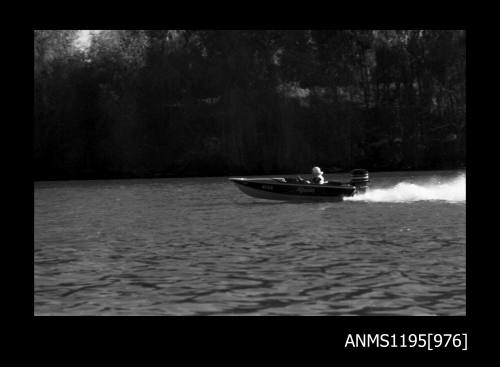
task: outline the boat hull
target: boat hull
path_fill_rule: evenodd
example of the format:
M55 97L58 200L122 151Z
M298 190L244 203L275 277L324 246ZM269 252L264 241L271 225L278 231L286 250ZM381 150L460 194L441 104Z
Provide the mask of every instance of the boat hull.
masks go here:
M345 196L352 196L356 193L356 188L348 184L326 184L322 185L289 183L278 181L284 179L258 179L230 178L231 181L244 193L250 196L262 199L285 201L342 201Z

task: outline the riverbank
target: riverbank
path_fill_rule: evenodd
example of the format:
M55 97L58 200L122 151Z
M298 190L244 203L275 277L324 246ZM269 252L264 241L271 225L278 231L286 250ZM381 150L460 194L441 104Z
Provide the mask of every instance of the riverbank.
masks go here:
M39 176L34 178L34 182L43 181L89 180L124 179L139 179L162 178L180 178L197 177L246 176L284 175L294 175L298 172L308 172L308 167L296 170L259 170L261 171L251 170L217 171L209 173L203 171L199 172L189 171L181 173L175 172L153 172L141 173L137 172L123 173L112 172L106 173L87 173L67 175L53 175ZM364 168L371 172L390 172L423 171L450 170L455 170L466 169L466 165L460 165L456 166L448 166L428 168L409 168L399 169L390 167L381 169L361 167L354 167L347 169L332 167L330 169L322 167L325 174L348 173L355 168Z

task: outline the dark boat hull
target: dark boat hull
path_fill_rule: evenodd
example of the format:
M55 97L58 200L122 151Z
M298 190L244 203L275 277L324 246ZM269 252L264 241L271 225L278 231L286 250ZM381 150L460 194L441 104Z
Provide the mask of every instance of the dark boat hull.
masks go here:
M336 183L319 185L312 184L294 183L280 182L281 179L259 179L229 178L241 191L250 196L263 199L286 201L342 201L344 197L353 196L356 192L356 187L349 184Z

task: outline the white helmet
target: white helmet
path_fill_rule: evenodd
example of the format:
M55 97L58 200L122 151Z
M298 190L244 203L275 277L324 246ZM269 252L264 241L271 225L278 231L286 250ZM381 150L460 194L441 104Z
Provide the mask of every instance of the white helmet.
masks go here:
M316 166L317 167L313 167L312 172L313 174L318 175L322 175L323 173L320 168Z

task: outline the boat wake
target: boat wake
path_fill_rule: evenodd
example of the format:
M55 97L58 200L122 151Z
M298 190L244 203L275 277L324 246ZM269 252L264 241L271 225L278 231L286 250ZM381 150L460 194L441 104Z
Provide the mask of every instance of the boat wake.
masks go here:
M404 202L427 201L432 201L436 200L452 202L466 202L466 182L465 173L459 176L451 179L444 180L435 178L422 183L401 182L394 186L389 188L373 189L369 189L365 194L357 195L353 197L347 197L343 200L350 201L381 202Z

